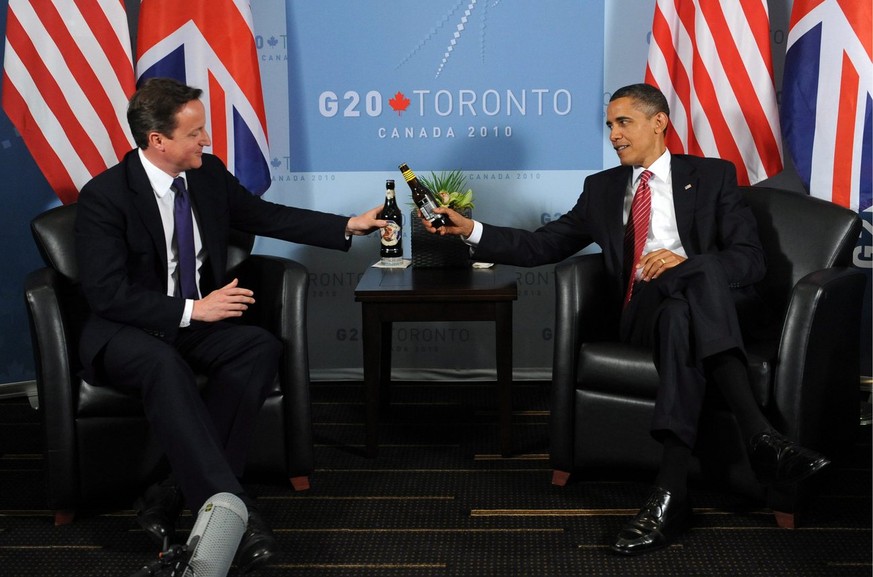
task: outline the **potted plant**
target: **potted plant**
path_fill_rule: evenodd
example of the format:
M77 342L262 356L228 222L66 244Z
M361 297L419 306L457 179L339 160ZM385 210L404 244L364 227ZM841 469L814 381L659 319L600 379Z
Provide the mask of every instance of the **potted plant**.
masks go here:
M470 265L469 247L457 237L432 234L426 231L419 218L417 208L412 209L412 267L461 267ZM418 178L427 188L431 190L438 205L453 209L467 217L471 217L474 206L472 189L466 187L466 176L459 170L438 173L431 172L429 177L423 175Z
M474 209L472 188L462 192L466 186L466 176L459 170L448 172L442 172L438 175L432 172L430 177L422 176L419 180L434 193L435 199L439 205L451 208L463 214Z

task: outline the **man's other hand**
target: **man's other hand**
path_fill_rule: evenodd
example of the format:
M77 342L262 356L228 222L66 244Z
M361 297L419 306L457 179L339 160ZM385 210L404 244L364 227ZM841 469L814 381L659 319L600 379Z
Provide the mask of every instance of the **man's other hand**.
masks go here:
M191 319L206 322L214 322L233 317L240 317L255 300L253 296L253 291L238 286L238 279L234 278L230 283L212 292L202 299L194 301L194 305Z

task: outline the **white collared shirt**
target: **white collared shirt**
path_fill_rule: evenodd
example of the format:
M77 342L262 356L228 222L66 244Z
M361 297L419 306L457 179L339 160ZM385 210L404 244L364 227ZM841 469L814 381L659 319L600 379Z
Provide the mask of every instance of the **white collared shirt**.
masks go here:
M161 218L167 250L167 295L172 296L179 296L178 277L177 269L178 265L178 250L175 236L174 209L175 194L171 189L174 178L151 163L144 155L142 149L138 149L139 156L155 195ZM196 276L197 286L199 292L200 272L205 256L196 216L196 212L192 208L193 218L194 241L196 256ZM193 300L187 299L179 327L185 327L189 326L193 309ZM181 177L185 178L185 173L179 173Z
M643 255L658 249L666 249L683 257L687 257L679 236L673 196L671 165L671 154L667 149L657 160L648 167L635 166L630 180L627 187L624 206L623 221L626 224L640 176L644 170L650 170L653 174L649 181L652 196L650 225L647 240L643 250Z

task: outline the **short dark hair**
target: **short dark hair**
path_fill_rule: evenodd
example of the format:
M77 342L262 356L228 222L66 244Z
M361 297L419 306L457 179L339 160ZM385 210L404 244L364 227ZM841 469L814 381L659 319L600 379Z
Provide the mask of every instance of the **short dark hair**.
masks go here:
M650 117L660 112L662 112L669 117L669 106L665 96L659 89L651 85L643 83L638 83L622 87L615 91L610 98L610 102L623 97L627 97L632 99L637 107Z
M171 135L177 125L175 116L180 109L190 101L199 99L202 93L201 89L188 86L174 79L157 77L148 79L140 85L130 100L127 111L127 118L132 135L137 146L145 150L148 146L148 133L157 132L167 136Z

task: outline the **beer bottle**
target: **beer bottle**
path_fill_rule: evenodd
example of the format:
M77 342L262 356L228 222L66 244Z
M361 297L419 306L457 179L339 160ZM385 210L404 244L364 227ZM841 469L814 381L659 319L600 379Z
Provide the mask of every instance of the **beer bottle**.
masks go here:
M386 220L388 225L380 231L380 248L381 264L388 266L397 266L402 264L402 226L403 216L397 205L395 197L395 187L394 180L388 179L386 183L385 203L377 218Z
M447 224L446 216L433 212L437 205L432 192L418 180L416 176L406 163L402 163L399 167L411 190L413 201L420 211L423 217L430 222L433 227L438 228Z

